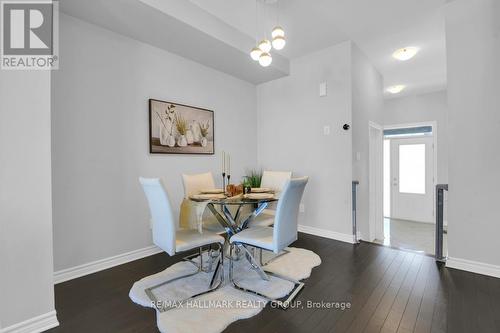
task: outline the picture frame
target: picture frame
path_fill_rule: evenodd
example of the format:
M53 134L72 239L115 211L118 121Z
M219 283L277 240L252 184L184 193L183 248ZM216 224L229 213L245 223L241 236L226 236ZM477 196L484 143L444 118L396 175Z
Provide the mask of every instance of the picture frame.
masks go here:
M215 152L215 146L214 111L207 109L189 105L155 99L149 99L149 150L150 154L180 154L213 155Z

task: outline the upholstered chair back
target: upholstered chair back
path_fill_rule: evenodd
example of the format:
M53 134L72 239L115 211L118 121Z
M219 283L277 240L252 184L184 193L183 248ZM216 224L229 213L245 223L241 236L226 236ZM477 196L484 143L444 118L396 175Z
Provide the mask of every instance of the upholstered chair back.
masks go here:
M285 185L287 181L291 179L293 173L289 171L264 171L262 175L261 186L262 187L270 188L277 191L278 196L282 192Z
M211 172L206 172L208 173L194 174L191 175L185 174L182 175L184 190L184 197L187 198L194 194L198 194L201 190L208 189L215 189L215 184L213 176Z
M284 186L280 200L278 202L274 226L273 241L274 252L278 253L297 239L298 233L298 219L299 207L305 187L308 181L308 177L290 179Z
M142 186L148 202L151 216L153 223L153 243L159 247L170 255L174 255L176 251L176 224L173 216L172 209L168 196L160 179L156 178L141 178L139 180Z

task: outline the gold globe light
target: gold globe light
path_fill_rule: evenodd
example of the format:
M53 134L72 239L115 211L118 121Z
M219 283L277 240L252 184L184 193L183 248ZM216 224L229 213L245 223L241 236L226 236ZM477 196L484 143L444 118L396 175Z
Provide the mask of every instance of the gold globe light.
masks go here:
M262 53L263 53L261 49L257 47L255 47L251 50L250 54L251 58L255 61L258 61Z
M259 42L258 46L260 50L262 50L263 53L267 53L271 50L272 46L271 42L267 39L263 39L263 40Z
M270 54L266 52L265 52L261 54L259 58L259 64L264 67L268 67L272 62L272 58Z
M281 26L277 26L273 28L272 33L272 37L274 38L278 36L284 37L285 35L285 33L282 27Z
M282 36L277 36L273 38L272 45L274 49L279 50L283 49L286 43L286 41L284 37Z

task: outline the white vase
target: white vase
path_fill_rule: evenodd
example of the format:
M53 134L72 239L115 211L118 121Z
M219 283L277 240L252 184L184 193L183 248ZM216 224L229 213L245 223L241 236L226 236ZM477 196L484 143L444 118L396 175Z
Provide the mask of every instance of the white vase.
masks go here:
M202 147L206 147L208 143L208 139L207 141L206 137L202 137L200 142Z
M170 134L167 139L166 144L166 145L170 147L174 147L176 142L175 139L175 137L171 134Z
M191 128L186 131L186 137L187 143L188 145L193 144L194 140L193 131L192 133L191 127L189 127Z
M165 128L160 123L159 129L159 133L160 145L167 145L168 135L168 134Z
M199 143L201 139L201 134L199 126L196 122L193 122L193 124L191 128L193 135L193 140L195 143Z
M178 139L177 144L179 147L183 147L187 146L187 140L185 135L180 135Z

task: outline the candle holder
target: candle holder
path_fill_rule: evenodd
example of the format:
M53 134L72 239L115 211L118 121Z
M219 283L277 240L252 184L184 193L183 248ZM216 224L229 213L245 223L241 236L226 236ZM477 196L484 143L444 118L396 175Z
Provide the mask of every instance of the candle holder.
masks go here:
M234 190L232 185L231 187L230 180L230 174L227 174L227 181L225 189L226 196L230 197L234 195Z
M223 193L226 194L226 185L225 181L226 177L226 173L224 171L222 174L222 185Z

